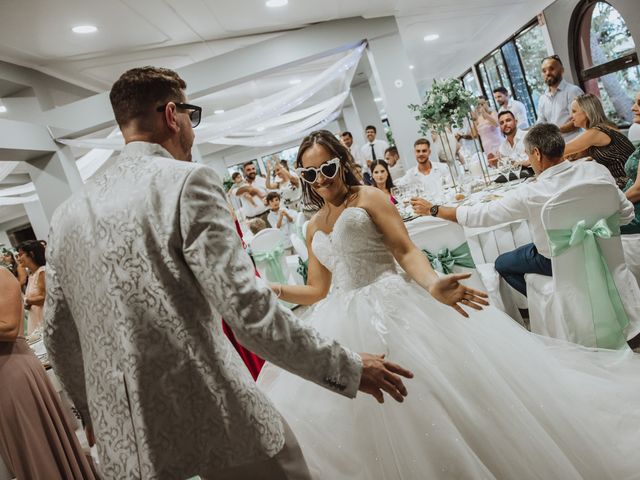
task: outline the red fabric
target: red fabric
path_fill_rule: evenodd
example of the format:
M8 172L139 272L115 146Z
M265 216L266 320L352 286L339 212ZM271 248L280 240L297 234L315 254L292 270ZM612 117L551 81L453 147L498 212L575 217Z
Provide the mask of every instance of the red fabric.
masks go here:
M264 363L264 360L238 343L233 332L223 319L222 322L224 332L237 351L255 380L258 376ZM243 240L241 227L239 223L236 219L235 222L236 228L242 242L243 248L247 247L246 246ZM255 269L255 273L259 278L259 273Z

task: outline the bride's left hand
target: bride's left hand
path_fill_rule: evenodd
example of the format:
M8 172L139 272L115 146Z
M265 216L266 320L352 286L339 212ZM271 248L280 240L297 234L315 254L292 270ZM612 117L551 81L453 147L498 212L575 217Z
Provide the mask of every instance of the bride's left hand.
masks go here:
M454 274L441 277L432 284L429 291L434 298L440 302L453 308L465 317L469 316L460 305L463 305L478 310L490 304L485 299L488 297L486 293L463 285L459 282L470 277L471 273Z

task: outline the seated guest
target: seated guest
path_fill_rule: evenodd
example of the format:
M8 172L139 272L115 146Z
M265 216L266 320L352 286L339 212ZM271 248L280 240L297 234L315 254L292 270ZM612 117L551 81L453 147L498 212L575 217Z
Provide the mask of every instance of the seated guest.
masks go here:
M529 127L529 123L525 105L521 102L510 97L509 93L505 87L500 86L493 90L494 98L496 102L500 107L498 113L509 111L511 112L516 120L518 129L526 129Z
M89 460L84 453L74 432L74 428L65 415L65 409L45 370L22 336L23 324L21 291L19 282L9 270L0 266L0 386L0 456L14 476L19 479L57 479L90 480L96 478ZM91 445L94 439L88 438Z
M271 227L281 230L285 238L285 242L284 247L287 248L291 247L290 234L290 226L294 221L296 213L281 205L281 197L279 193L275 192L269 192L266 198L270 211L268 217L268 221Z
M397 180L401 178L405 175L406 171L403 164L400 160L399 154L397 149L394 145L385 150L384 159L387 164L388 168L391 178Z
M391 193L391 189L395 187L387 163L383 160L376 160L372 162L371 168L372 172L373 186L385 192L389 197L392 203L398 203Z
M258 218L249 219L247 222L247 227L248 225L249 229L254 236L261 231L266 229L267 228L268 228L267 224L262 218L258 217Z
M541 218L542 208L547 201L569 185L591 182L605 182L615 185L615 181L608 170L598 163L585 161L572 163L563 158L565 143L558 127L553 124L537 124L529 130L524 140L525 149L537 177L537 181L520 185L506 194L502 199L473 206L447 207L432 204L424 199L412 199L413 211L419 215L431 215L455 222L467 227L487 227L518 220L528 220L533 242L501 255L496 259L495 266L498 273L514 288L526 296L525 274L532 273L551 276L550 252L546 235ZM633 219L633 206L620 190L620 224L626 224Z
M636 147L640 142L640 91L636 96L633 105L631 109L633 113L633 122L629 129L628 134L628 138Z
M410 168L405 175L394 183L399 184L404 184L421 183L426 194L436 194L440 192L442 188L442 181L443 175L450 175L447 165L443 163L434 163L430 161L431 150L429 141L424 138L418 138L414 144L414 150L417 166Z
M572 120L575 126L586 130L566 144L565 157L572 158L579 158L583 156L589 156L599 163L608 168L620 188L625 188L628 178L624 168L625 163L634 150L633 145L625 135L620 132L607 118L600 100L594 94L584 94L575 98L571 104Z
M362 184L364 184L363 171L363 170L362 166L356 163L355 164L354 171L354 175L358 181Z
M508 157L519 162L523 166L530 166L523 142L526 132L518 128L515 116L511 111L506 110L499 113L499 122L501 131L505 138L499 149L499 153L501 157Z

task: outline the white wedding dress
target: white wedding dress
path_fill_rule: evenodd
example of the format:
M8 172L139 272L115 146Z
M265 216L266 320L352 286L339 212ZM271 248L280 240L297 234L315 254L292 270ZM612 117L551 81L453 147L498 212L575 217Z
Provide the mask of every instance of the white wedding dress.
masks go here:
M516 480L623 479L640 478L640 356L627 351L599 351L531 334L506 315L491 307L465 318L437 301L404 275L397 273L395 261L383 244L381 235L365 210L351 206L338 218L331 236L318 231L311 242L317 258L334 274L331 294L302 317L325 335L356 351L387 354L388 358L415 372L415 378L404 381L410 395L400 404L388 397L382 406L371 397L360 393L355 400L346 399L267 363L258 381L295 432L313 474L316 479L497 479Z

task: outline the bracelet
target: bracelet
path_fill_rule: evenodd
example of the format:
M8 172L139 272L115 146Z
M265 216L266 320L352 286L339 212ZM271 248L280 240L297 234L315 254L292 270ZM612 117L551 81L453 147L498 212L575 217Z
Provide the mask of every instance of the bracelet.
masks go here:
M276 297L279 298L280 298L280 297L282 293L282 284L277 284L278 288L278 291L276 293Z

